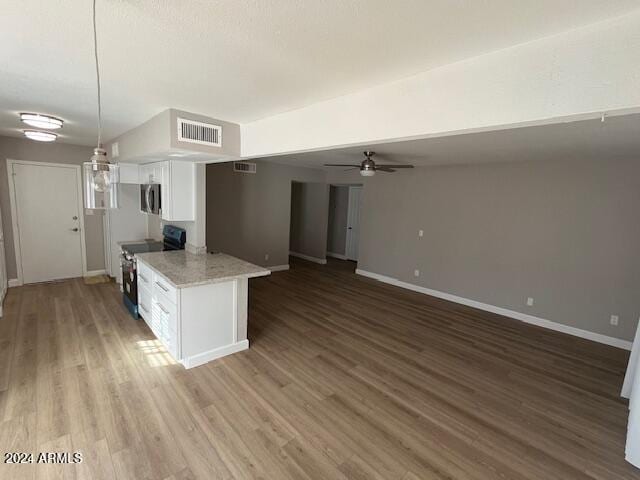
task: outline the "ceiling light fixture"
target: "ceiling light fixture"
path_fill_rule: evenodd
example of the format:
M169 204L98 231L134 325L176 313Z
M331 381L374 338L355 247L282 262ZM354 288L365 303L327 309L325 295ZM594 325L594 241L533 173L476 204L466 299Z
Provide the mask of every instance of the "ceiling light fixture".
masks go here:
M96 0L93 0L93 31L94 53L97 87L97 145L89 162L83 163L85 183L85 208L91 211L98 211L111 208L118 208L118 197L119 167L109 162L107 158L107 153L102 144L101 90L97 39L96 16Z
M32 140L43 142L52 142L56 140L57 134L53 133L34 130L24 130L23 132L26 137Z
M63 125L63 120L52 116L42 114L28 113L20 113L20 117L22 122L27 124L33 127L44 129L60 129Z

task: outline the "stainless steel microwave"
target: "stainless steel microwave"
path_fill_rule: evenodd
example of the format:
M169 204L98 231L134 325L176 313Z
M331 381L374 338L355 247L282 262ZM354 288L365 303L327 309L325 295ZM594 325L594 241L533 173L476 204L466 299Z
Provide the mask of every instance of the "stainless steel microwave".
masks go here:
M140 187L140 203L142 212L150 214L160 214L162 206L161 205L161 184L142 184Z

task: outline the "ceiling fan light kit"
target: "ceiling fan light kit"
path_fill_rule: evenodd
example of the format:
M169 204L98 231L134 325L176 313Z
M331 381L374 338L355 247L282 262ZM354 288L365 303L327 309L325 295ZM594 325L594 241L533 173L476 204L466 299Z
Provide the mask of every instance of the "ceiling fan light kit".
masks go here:
M358 168L360 171L360 175L366 177L374 176L377 171L391 173L395 172L395 169L400 169L413 168L413 165L387 164L376 164L372 158L376 153L368 150L363 152L366 158L359 165L347 164L325 164L325 166L332 167L347 167Z

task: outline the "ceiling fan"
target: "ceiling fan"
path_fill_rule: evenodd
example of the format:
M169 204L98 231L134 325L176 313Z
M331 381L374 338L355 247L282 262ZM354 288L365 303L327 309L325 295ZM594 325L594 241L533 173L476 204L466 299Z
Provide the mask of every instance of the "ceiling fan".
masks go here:
M376 153L372 151L364 151L363 153L366 158L359 165L347 164L325 164L325 166L332 167L348 167L359 168L361 176L373 176L378 171L391 173L398 169L413 168L413 165L383 164L376 164L372 158Z

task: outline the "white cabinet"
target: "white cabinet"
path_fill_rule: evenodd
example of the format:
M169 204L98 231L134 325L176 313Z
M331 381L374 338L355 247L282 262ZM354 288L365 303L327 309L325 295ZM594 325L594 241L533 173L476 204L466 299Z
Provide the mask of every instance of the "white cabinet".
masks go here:
M145 183L140 181L140 166L136 164L119 163L119 182L122 184L133 184L138 185L141 183Z
M166 162L153 162L155 163L144 164L139 166L139 184L157 183L162 184L163 182L163 171L162 164Z
M137 265L138 285L138 309L140 314L155 335L162 343L173 358L180 359L178 332L178 318L177 289L171 285L158 274L138 259Z
M248 278L239 278L215 283L178 288L138 257L137 263L138 273L138 301L139 313L169 354L187 368L198 366L217 358L248 348L247 325Z
M169 160L140 165L140 183L157 183L161 185L161 219L168 221L195 221L195 165L191 162Z
M158 338L165 346L172 357L179 358L177 346L178 345L177 330L177 306L167 301L161 297L154 297L152 301L152 313L153 323L155 328L154 332Z

